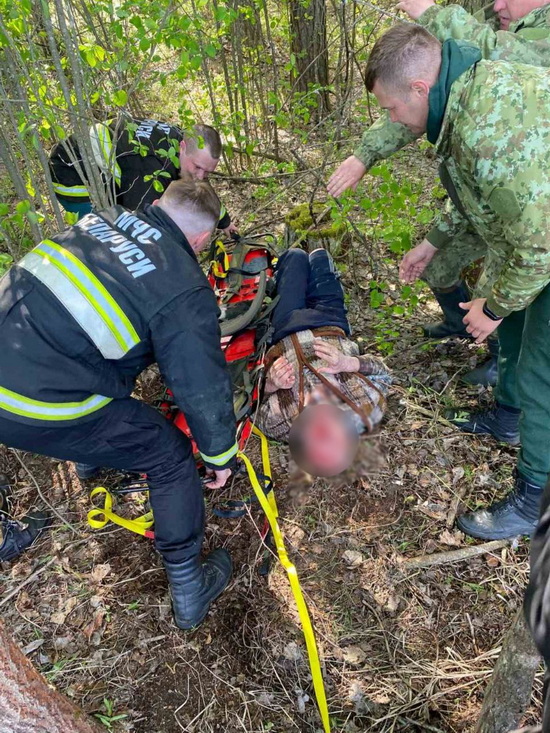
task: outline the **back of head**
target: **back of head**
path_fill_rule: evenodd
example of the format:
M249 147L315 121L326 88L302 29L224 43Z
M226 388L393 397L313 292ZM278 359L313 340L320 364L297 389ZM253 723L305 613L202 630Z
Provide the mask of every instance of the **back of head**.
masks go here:
M421 26L410 24L398 24L393 27L377 40L369 57L366 69L365 80L367 90L372 92L374 87L377 82L385 88L403 92L408 90L410 82L419 79L435 81L439 72L441 60L441 45L439 41Z
M210 155L214 160L218 160L221 156L222 150L222 144L220 135L217 130L209 125L200 123L193 126L191 130L185 131L183 137L190 151L203 148L207 149Z
M210 184L206 181L186 179L180 179L170 183L160 199L158 204L175 222L187 237L213 231L220 219L221 204L219 199Z

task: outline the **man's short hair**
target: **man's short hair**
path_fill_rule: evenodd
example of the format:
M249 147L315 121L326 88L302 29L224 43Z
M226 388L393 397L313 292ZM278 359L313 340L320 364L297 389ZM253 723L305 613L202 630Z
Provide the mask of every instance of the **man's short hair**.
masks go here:
M160 198L162 204L175 212L180 212L189 220L191 227L199 231L203 231L214 228L219 221L221 208L220 200L209 183L204 180L179 179L171 182ZM194 222L197 227L192 227Z
M377 40L372 50L367 63L365 78L365 83L368 91L372 92L374 86L377 81L386 87L396 89L402 89L408 81L428 75L432 75L440 67L437 63L441 45L437 39L421 26L412 24L398 24L393 27Z
M221 157L222 149L222 144L220 134L216 129L209 125L200 123L193 126L192 129L184 132L184 139L188 145L198 148L203 147L207 148L212 158L217 160Z

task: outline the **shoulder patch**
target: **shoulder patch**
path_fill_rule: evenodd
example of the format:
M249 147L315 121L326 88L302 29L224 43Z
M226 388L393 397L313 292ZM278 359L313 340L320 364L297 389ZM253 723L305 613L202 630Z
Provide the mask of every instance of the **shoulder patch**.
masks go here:
M500 217L508 221L518 218L521 214L521 208L513 190L505 187L496 187L491 193L488 198L488 203L491 209Z

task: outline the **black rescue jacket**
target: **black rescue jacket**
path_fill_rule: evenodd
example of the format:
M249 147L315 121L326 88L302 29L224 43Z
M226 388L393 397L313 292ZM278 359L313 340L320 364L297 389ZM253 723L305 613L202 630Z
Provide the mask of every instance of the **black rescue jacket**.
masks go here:
M132 213L117 205L106 210L86 215L78 224L43 242L10 269L0 282L0 416L21 422L48 427L67 425L96 418L111 400L131 395L136 377L148 365L157 362L166 383L186 417L206 465L214 469L229 466L237 452L231 383L221 346L216 298L187 240L169 216L157 206L146 206L144 212Z
M134 119L119 121L111 120L93 124L89 130L89 140L95 161L106 186L115 186L117 204L131 210L141 208L157 199L170 182L180 177L179 148L183 135L181 128L162 121ZM74 161L75 156L85 174L77 138L74 134L53 147L49 162L55 194L61 199L77 202L89 202L89 193ZM232 221L223 206L218 227L225 230ZM113 140L116 141L116 150L113 154Z

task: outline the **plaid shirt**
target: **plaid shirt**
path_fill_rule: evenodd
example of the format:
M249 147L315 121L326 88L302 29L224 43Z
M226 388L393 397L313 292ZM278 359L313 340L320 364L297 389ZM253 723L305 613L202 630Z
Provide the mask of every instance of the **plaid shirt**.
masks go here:
M387 368L380 358L365 355L361 356L357 344L346 337L340 329L333 327L300 331L294 335L298 340L306 360L317 370L324 365L323 360L317 357L314 351L314 338L321 338L334 345L347 355L358 357L360 364L359 374L346 372L334 375L328 374L322 375L327 379L349 400L361 410L365 417L364 421L354 412L359 431L366 429L370 432L378 425L383 416L385 408L385 398L391 379ZM300 395L300 379L296 378L294 385L289 389L280 389L271 394L265 394L258 411L257 426L270 438L280 441L286 441L293 422L299 413ZM292 366L296 375L303 369L303 389L304 395L313 391L323 383L307 366L302 366L292 340L292 336L287 336L269 350L266 356L266 377L275 360L281 356L285 356ZM342 404L342 399L339 404L351 412L351 407Z

